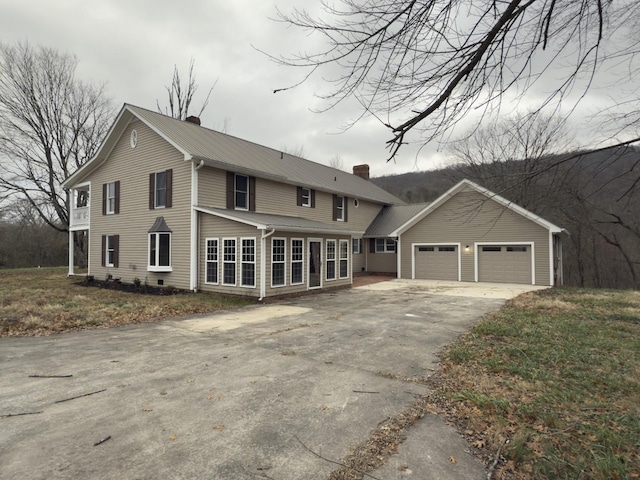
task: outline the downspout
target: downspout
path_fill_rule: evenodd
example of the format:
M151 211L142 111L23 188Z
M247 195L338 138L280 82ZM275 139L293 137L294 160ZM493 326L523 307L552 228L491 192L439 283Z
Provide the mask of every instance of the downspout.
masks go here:
M276 230L274 229L267 233L265 229L263 229L261 238L260 259L260 296L258 301L262 301L266 295L266 239L270 236L275 233Z
M190 288L194 293L197 292L198 280L198 247L199 241L198 214L195 208L198 203L198 170L204 166L204 162L202 159L196 167L195 162L191 162L191 196L190 229Z
M401 254L402 250L401 237L399 234L398 237L396 241L397 261L397 277L398 279L402 278L401 273Z

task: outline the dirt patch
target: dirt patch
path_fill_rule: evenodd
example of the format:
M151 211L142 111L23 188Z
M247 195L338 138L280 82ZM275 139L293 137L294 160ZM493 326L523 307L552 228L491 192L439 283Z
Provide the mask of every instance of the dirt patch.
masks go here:
M355 288L372 284L387 281L396 279L398 277L394 274L362 274L354 276L353 281L352 287Z

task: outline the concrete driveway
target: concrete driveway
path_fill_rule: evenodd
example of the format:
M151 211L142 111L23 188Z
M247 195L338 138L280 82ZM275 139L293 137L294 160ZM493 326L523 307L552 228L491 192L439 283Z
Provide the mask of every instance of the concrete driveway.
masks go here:
M1 479L54 479L58 478L127 479L326 479L338 467L327 460L340 461L381 422L402 412L428 387L409 380L430 375L437 365L436 352L487 312L498 309L508 297L536 287L395 280L339 292L314 295L211 315L130 327L74 333L41 338L0 338L0 417L0 467ZM465 442L437 416L428 415L405 432L407 439L382 469L371 473L377 478L485 479L484 467L465 451ZM29 377L55 375L61 378Z

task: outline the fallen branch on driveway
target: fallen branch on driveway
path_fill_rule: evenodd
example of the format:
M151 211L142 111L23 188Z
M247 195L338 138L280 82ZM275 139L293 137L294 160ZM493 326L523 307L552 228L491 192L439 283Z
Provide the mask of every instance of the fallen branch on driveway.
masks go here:
M106 391L106 389L102 389L102 390L92 392L80 395L65 399L56 401L53 403L60 403L64 402L83 397L92 395Z
M348 467L348 466L342 463L324 457L312 450L308 447L300 440L298 436L294 434L294 438L301 444L303 448L315 456L323 460L334 464L347 469L352 470L372 479L377 480L382 480L377 477L375 477L365 472L352 467Z
M30 375L27 377L32 378L70 378L74 376L72 375Z
M36 412L28 412L13 414L8 414L0 415L0 418L6 418L18 416L31 415L44 413L42 411L38 411Z
M110 435L102 439L95 443L94 442L94 446L98 446L107 441L111 439L111 437Z

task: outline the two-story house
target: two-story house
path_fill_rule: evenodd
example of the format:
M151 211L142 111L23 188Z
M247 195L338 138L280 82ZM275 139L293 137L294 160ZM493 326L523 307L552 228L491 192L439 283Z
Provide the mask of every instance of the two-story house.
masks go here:
M203 127L195 117L182 121L125 103L96 156L63 183L72 193L70 236L75 230L89 230L89 274L95 277L205 291L263 297L351 284L354 272L393 272L404 278L450 278L454 269L456 281L516 281L551 285L558 276L559 228L465 180L430 205L405 205L399 199L368 181L369 169L365 164L354 168L354 175ZM446 212L476 209L475 221L461 223ZM473 239L474 251L491 246L484 255L468 255L470 246L460 247ZM496 235L482 234L487 223L498 227ZM485 276L497 264L510 263L500 272ZM70 238L70 274L73 274L73 242ZM445 225L449 236L444 239L440 233ZM517 275L508 275L512 268L521 269ZM499 214L498 224L488 217ZM504 233L511 228L521 233ZM472 207L468 201L481 202ZM490 266L483 266L491 256Z

